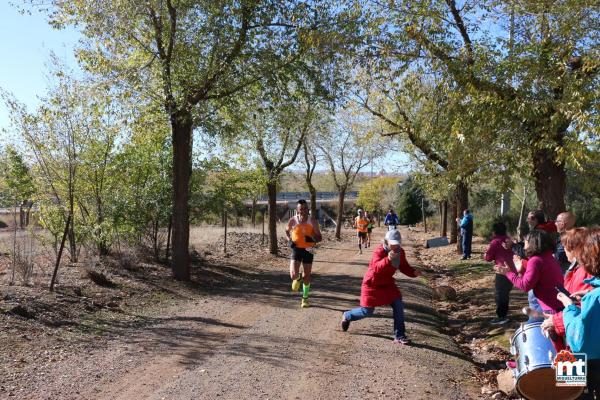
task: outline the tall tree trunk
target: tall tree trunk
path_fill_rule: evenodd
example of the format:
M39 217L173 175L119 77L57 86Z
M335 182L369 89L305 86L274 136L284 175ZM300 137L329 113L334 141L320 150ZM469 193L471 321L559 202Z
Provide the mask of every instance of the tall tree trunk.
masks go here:
M560 162L556 162L556 152L552 149L542 149L535 152L533 158L534 169L533 174L535 181L535 189L539 203L539 207L546 215L550 219L554 220L558 214L565 211L565 201L566 175L564 163Z
M462 217L463 211L469 208L468 193L469 190L467 185L463 182L459 182L457 186L455 194L457 199L457 210L459 217Z
M450 238L449 242L452 243L456 243L458 242L457 237L458 239L458 230L456 220L457 216L458 218L457 208L457 204L455 196L453 196L449 205L450 207L450 216L451 214L450 223Z
M159 246L159 222L157 217L153 224L152 233L153 244L154 256L155 261L159 261L160 256L159 251L160 251Z
M192 119L191 112L177 112L171 116L173 155L173 175L172 179L173 193L172 226L172 268L174 277L178 280L189 281L190 277L189 234L189 187L191 175L192 125Z
M527 196L527 188L525 185L523 188L523 196L521 205L520 210L519 219L517 229L517 235L520 241L523 239L523 228L522 230L524 215L525 215L525 211Z
M68 238L69 243L70 259L71 262L76 263L78 259L77 254L77 247L75 234L74 229L74 215L72 207L69 214L70 216L71 214L71 223L69 227Z
M440 200L438 203L439 222L439 235L442 236L443 224L442 206L442 202Z
M457 184L455 193L456 199L456 211L458 219L463 217L463 211L469 207L468 200L468 188L466 184L462 181ZM462 245L461 240L457 240L457 251L462 253Z
M70 214L67 219L65 229L62 238L60 246L58 250L55 266L51 280L50 285L50 291L53 291L56 280L58 268L60 264L61 259L64 248L65 241L69 230L70 225L72 222L72 218Z
M26 225L25 224L25 217L24 206L24 202L22 202L19 207L19 225L22 230Z
M30 222L31 210L34 202L29 200L27 206L25 221L25 226L29 226Z
M442 203L442 232L441 236L443 236L443 237L447 236L447 219L448 203L445 199Z
M103 235L102 228L104 220L104 214L101 200L97 198L97 210L98 218L97 216L98 236L101 238L98 242L98 251L101 256L106 256L109 252L109 248L106 239L102 239ZM158 252L155 255L156 260L158 260Z
M311 214L314 218L318 220L317 209L317 203L316 205L317 199L317 192L315 187L311 185L309 185L310 199L310 210Z
M277 231L277 210L276 203L277 189L275 181L270 181L267 183L268 205L268 209L269 221L268 226L269 246L269 250L270 254L276 255L278 254Z
M336 224L335 238L339 240L340 238L341 240L341 230L343 222L344 208L344 202L346 190L346 188L341 189L337 188L339 189L338 206L338 214L336 220Z

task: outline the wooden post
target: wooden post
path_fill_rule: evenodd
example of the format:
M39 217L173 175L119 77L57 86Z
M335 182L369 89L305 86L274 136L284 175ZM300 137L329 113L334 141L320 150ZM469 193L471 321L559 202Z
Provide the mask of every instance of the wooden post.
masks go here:
M224 211L223 213L224 233L224 238L223 253L226 253L227 251L227 236L228 220L228 216L227 211Z
M422 197L421 201L421 205L422 217L424 228L425 233L427 233L427 225L425 209L424 198Z
M171 237L172 223L172 216L169 216L169 220L167 234L167 241L166 245L165 258L168 263L169 258L170 248Z
M265 237L265 214L266 214L264 210L262 212L262 228L261 245L265 246L264 245Z
M12 268L12 272L10 284L14 284L15 278L16 265L17 253L16 246L17 248L17 217L16 219L17 208L16 201L15 204L13 211L13 221L14 225L13 234L13 247Z
M70 213L67 219L66 224L58 254L55 266L51 280L49 291L50 289L51 293L54 289L55 282L57 274L58 269L64 248L65 243L71 222L72 218L73 217Z

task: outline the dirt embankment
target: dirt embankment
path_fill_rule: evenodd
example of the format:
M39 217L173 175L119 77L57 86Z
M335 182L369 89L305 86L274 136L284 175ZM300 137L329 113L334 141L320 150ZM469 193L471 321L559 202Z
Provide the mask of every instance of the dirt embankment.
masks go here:
M504 393L500 393L497 386L496 378L498 374L506 369L506 362L512 358L509 352L511 338L517 328L527 319L521 312L522 307L527 306L527 294L516 289L511 290L510 298L509 323L502 325L493 325L489 322L495 317L494 282L493 264L482 260L487 244L479 237L474 238L472 260L460 260L461 255L456 250L455 245L428 249L424 247L426 240L436 236L432 233L426 234L420 230L414 230L414 237L418 244L416 258L426 269L426 276L430 285L434 288L441 288L435 307L445 318L445 332L452 337L465 353L472 357L478 369L477 377L481 384L482 397L486 398L505 399L510 397ZM446 287L452 288L456 294L451 293L450 298L445 298Z

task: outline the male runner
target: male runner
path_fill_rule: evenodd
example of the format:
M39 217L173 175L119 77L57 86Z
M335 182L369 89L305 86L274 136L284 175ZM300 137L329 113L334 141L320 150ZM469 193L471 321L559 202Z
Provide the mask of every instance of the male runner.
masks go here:
M358 209L358 216L355 218L354 225L357 231L359 254L362 254L362 245L364 244L366 249L368 226L369 222L368 219L364 217L364 213L362 209Z
M314 246L323 239L315 216L309 216L309 208L306 200L302 199L297 201L297 215L291 218L288 223L286 229L286 236L292 249L290 265L290 274L292 281L292 291L297 291L300 289L301 281L303 281L303 290L301 307L305 308L309 306L308 299L311 280L311 272L314 254ZM304 275L299 270L302 263Z

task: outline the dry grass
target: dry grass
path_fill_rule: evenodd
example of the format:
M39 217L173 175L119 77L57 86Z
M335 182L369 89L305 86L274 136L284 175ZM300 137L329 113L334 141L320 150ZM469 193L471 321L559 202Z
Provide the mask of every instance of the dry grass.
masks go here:
M224 235L224 229L222 226L208 225L192 226L190 232L190 248L204 249L218 242ZM259 234L262 233L262 224L257 224L256 227L250 225L240 226L239 227L233 226L228 227L228 232L245 233L255 233ZM280 237L284 236L285 228L288 223L278 223L277 228L277 233ZM265 224L265 235L268 235L268 228Z
M46 232L38 229L34 230L30 229L16 230L16 238L14 230L0 230L0 283L18 283L26 285L32 284L36 285L43 281L47 281L48 274L52 271L51 264L55 257L54 249Z

